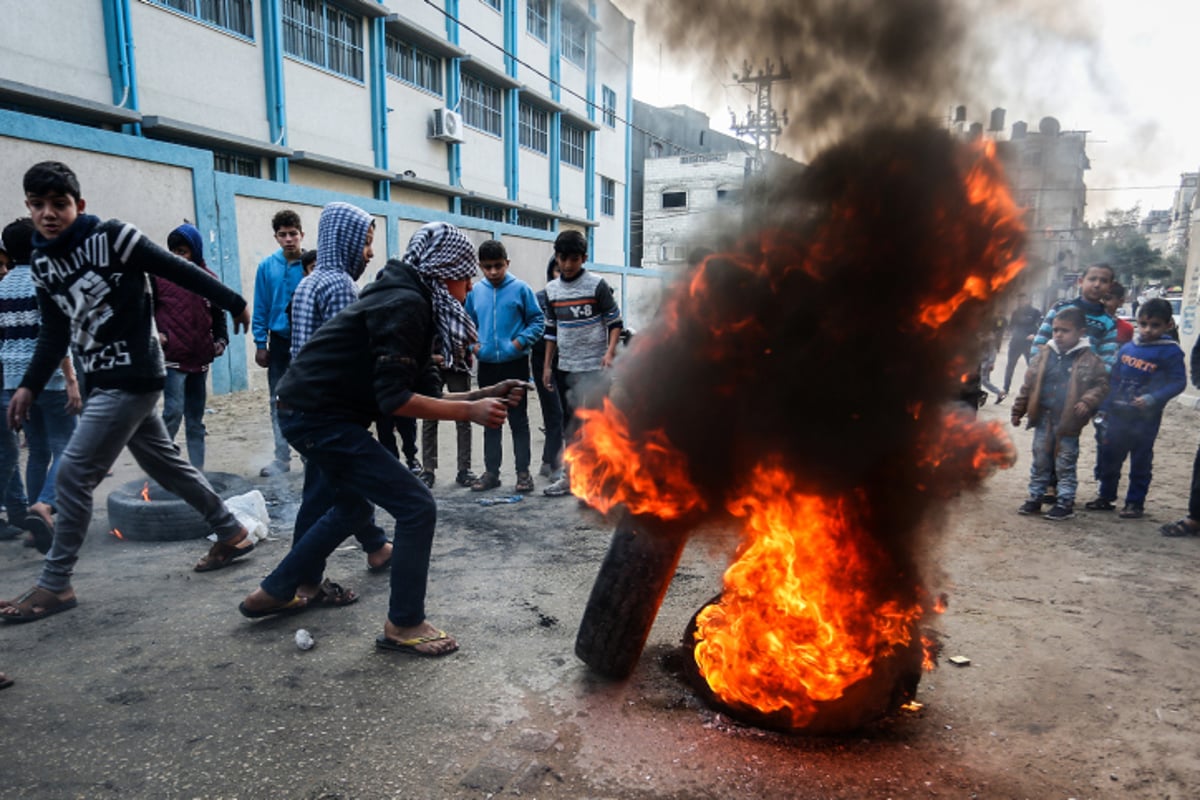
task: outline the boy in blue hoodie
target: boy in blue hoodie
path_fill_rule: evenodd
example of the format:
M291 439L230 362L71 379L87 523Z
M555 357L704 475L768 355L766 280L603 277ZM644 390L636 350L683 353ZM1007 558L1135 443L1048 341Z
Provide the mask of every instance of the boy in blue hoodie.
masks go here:
M1099 497L1085 504L1088 510L1109 511L1114 509L1121 472L1127 455L1130 460L1129 482L1124 506L1119 515L1123 518L1141 518L1152 475L1153 445L1158 432L1165 403L1183 391L1187 381L1182 350L1178 342L1166 336L1172 325L1172 308L1166 300L1155 298L1139 306L1136 332L1132 341L1121 348L1111 375L1111 391L1105 403L1106 422L1099 460L1101 467Z
M466 301L467 313L477 327L479 340L476 346L479 386L488 386L510 378L528 381L530 377L529 351L544 333L544 316L530 285L508 274L509 262L506 250L500 241L488 240L480 246L478 254L479 265L487 281L474 286ZM508 419L511 429L517 478L515 490L522 493L533 492L534 484L530 473L531 449L526 399L522 398L518 404L508 409ZM502 460L502 429L484 428L485 471L472 485L472 491L487 491L500 485L499 472Z

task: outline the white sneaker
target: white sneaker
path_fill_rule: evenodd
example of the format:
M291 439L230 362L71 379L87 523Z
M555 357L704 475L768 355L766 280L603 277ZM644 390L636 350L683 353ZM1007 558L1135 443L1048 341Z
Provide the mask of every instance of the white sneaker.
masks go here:
M544 489L543 494L549 497L555 497L566 496L572 494L568 478L564 476L559 478Z

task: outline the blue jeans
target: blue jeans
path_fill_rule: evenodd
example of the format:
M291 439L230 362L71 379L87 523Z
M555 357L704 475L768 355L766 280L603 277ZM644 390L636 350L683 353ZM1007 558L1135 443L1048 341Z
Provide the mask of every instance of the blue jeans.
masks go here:
M1127 505L1142 507L1145 502L1152 476L1153 448L1162 417L1124 419L1122 415L1110 413L1107 418L1098 466L1101 468L1099 497L1113 501L1117 497L1122 468L1127 457L1130 462L1129 481L1125 501Z
M27 462L25 483L30 501L43 503L53 508L56 504L55 483L61 456L76 427L77 417L66 410L67 394L65 390L42 391L34 403L24 427L27 436L29 453Z
M522 395L520 404L508 408L508 419L513 444L515 468L518 473L527 472L530 466L531 448L526 396ZM478 362L478 382L481 387L489 386L510 378L528 381L530 377L529 358L524 357L506 362L498 363ZM485 470L498 476L502 462L502 451L503 427L495 428L485 428L483 433Z
M317 412L305 412L282 408L277 410L281 431L310 465L317 465L316 479L329 485L314 489L312 496L332 496L332 505L310 525L276 569L260 585L267 594L280 599L290 599L299 585L312 582L324 572L327 558L346 537L346 532L365 529L377 504L395 519L388 620L400 627L413 627L425 620L424 604L432 542L436 524L436 505L430 491L408 468L385 450L364 425ZM307 495L297 516L309 515Z
M274 459L282 463L288 463L291 457L288 443L279 426L276 407L276 387L290 365L290 339L271 332L269 336L269 353L268 376L269 402L274 440Z
M1053 411L1046 410L1034 431L1033 454L1029 487L1029 498L1040 499L1057 473L1057 499L1060 504L1074 503L1077 487L1076 469L1079 449L1079 436L1057 436L1057 416Z
M162 417L169 437L173 442L182 422L186 423L185 433L189 463L203 472L205 460L205 429L204 420L207 392L207 372L187 372L168 367L163 393L163 410Z
M321 477L320 469L313 461L306 461L301 505L294 523L293 548L299 543L307 531L333 506L336 499L337 489L331 482ZM380 549L388 542L385 532L376 524L373 515L366 526L356 530L354 536L366 553L370 554ZM319 582L322 575L318 574L306 577L301 583L309 584Z

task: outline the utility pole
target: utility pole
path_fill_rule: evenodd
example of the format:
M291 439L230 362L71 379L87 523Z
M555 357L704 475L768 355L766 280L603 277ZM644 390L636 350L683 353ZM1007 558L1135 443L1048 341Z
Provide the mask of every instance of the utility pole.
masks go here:
M786 64L781 61L777 72L775 63L768 59L764 67L754 72L749 61L743 61L743 75L734 74L733 79L742 85L755 85L756 102L753 107L748 106L744 120L739 121L731 109L731 129L737 136L751 138L755 144L755 154L752 168L754 172L762 172L764 165L764 153L773 151L774 145L788 121L788 110L777 113L772 104L771 94L773 83L791 80L791 73Z

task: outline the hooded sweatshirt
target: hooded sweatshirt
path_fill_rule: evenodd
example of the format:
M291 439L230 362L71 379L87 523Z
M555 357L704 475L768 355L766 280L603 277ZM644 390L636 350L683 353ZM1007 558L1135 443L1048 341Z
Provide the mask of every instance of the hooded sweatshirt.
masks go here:
M527 357L533 344L541 339L544 329L544 316L534 292L528 284L507 273L499 287L486 280L474 286L466 301L466 311L476 325L479 338L478 359L486 363L502 363ZM513 345L514 340L520 344L519 348Z
M224 312L205 298L191 292L164 278L153 277L155 295L155 320L160 335L166 337L162 347L167 366L185 372L193 373L207 371L216 354L215 346L218 341L228 345L228 333ZM210 275L216 276L206 266L203 256L203 241L199 230L190 224L184 224L172 231L172 236L179 235L186 240L191 251L191 261Z
M1165 337L1149 342L1142 342L1140 336L1136 335L1132 341L1121 348L1111 374L1110 392L1104 408L1111 413L1113 421L1122 417L1148 420L1161 418L1166 402L1186 389L1186 373L1182 348L1177 341ZM1129 404L1141 397L1146 405L1140 409Z
M374 220L368 213L350 204L335 201L325 206L320 217L318 231L317 264L312 273L301 281L293 297L291 354L294 359L320 326L358 298L357 280L362 274L366 266L363 256L367 233Z
M433 397L440 397L441 377L433 365L432 352L435 329L431 290L410 264L391 259L376 279L362 290L361 297L323 325L293 361L276 389L280 405L368 425L381 414L388 414L407 403L414 392Z
M116 220L102 221L93 215L82 214L53 241L35 234L32 273L43 317L36 351L20 386L39 394L71 346L85 374L87 390L114 389L135 392L161 391L166 372L153 316L150 275L160 276L201 295L237 316L246 308L246 300L195 265L168 252L145 237L135 226Z

